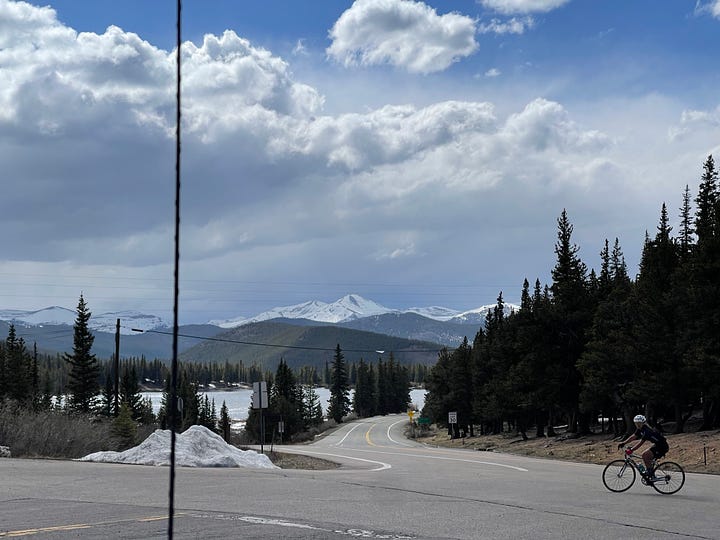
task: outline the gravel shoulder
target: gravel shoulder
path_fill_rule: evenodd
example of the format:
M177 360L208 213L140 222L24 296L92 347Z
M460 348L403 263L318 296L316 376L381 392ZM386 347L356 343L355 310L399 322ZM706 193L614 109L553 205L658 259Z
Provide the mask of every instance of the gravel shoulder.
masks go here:
M613 438L612 434L595 434L573 438L568 434L560 434L556 437L532 438L524 440L517 434L484 435L451 440L445 431L434 431L432 427L428 434L414 440L432 446L452 447L499 452L536 457L599 464L604 464L622 456L617 447L618 439ZM705 432L687 433L666 436L671 449L664 459L680 463L687 472L720 474L720 431L709 431ZM647 442L640 450L650 447Z

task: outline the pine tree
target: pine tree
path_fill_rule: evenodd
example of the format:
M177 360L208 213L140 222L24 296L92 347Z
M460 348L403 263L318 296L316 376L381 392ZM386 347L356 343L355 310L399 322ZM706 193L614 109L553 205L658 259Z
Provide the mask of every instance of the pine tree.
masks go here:
M283 438L288 439L298 433L302 432L305 427L305 420L306 416L302 388L296 379L294 374L285 361L281 359L278 365L270 397L270 407L269 415L283 421L284 427Z
M704 164L696 205L695 231L697 239L692 259L692 269L690 273L691 299L695 311L693 323L689 329L692 347L689 361L698 378L703 399L703 422L702 429L712 429L720 424L720 332L718 332L718 307L720 300L720 195L718 187L718 172L715 167L713 157L709 156Z
M230 442L231 428L231 421L228 409L226 405L225 401L223 401L220 411L220 416L218 424L218 427L221 435L226 442Z
M338 423L342 423L342 418L350 412L351 408L349 394L350 385L349 384L348 376L343 354L339 344L337 344L334 358L332 364L330 386L330 400L328 412L328 416L333 419Z
M98 381L100 369L96 356L91 353L94 337L89 328L88 324L91 314L88 310L82 294L81 294L77 309L77 315L74 325L73 354L64 353L63 359L71 366L67 385L68 397L68 402L70 409L79 412L90 412L94 406L99 387Z
M142 395L139 384L136 370L134 365L128 366L126 365L123 370L121 380L120 378L119 397L120 401L127 403L130 409L133 420L137 421L142 418L144 410Z
M32 403L31 380L31 362L26 350L25 344L23 339L17 337L14 325L10 325L8 337L5 343L5 379L6 393L8 398L19 403Z
M321 403L318 395L314 388L309 384L304 391L304 401L305 405L304 409L306 414L305 421L306 428L309 428L323 424L324 415Z
M120 407L120 411L118 417L112 422L111 432L119 441L120 449L126 449L131 447L135 444L137 436L137 425L133 420L131 410L127 403L123 402Z
M374 412L375 394L375 382L370 380L370 371L369 367L361 357L358 365L357 372L357 381L355 387L355 392L353 398L353 410L359 417L363 418L373 416Z
M557 262L552 271L553 283L551 287L553 302L556 376L557 390L556 402L564 408L569 416L569 432L587 431L585 422L579 426L577 422L585 419L578 417L579 404L580 381L576 366L585 346L585 333L591 322L593 307L587 294L586 267L577 254L579 249L572 241L573 227L568 218L565 209L558 220L558 240L555 247Z

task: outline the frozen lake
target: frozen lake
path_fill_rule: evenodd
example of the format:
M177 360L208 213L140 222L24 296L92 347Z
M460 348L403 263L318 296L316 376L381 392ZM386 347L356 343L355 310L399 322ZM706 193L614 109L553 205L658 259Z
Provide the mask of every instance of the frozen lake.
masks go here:
M221 406L225 402L231 419L235 421L243 421L247 419L252 396L252 389L237 389L239 390L224 391L200 392L203 397L207 395L210 400L214 400L217 413L219 414ZM426 389L415 389L410 392L411 401L420 411L424 405ZM157 414L160 408L162 397L162 392L143 392L142 395L145 398L149 397L152 401L153 407L153 411ZM320 387L315 389L320 399L324 411L327 411L330 394L329 389Z

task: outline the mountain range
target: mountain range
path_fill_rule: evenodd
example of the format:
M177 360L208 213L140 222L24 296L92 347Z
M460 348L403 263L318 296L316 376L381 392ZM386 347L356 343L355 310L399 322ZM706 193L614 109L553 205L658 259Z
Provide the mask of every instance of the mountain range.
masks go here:
M254 358L261 361L264 355L251 348L237 347L235 341L251 341L264 343L274 341L278 343L277 351L265 351L277 356L280 342L289 346L281 354L290 363L297 363L307 356L292 348L299 343L306 347L334 347L335 343L342 343L343 348L400 350L412 348L426 350L443 346L457 347L464 337L472 340L494 304L463 312L438 306L400 310L388 308L356 294L349 294L329 304L316 300L295 305L274 308L252 317L210 321L206 324L184 325L179 328L178 349L186 360L205 361L221 361ZM159 317L134 311L92 313L89 325L95 336L93 350L98 357L109 358L115 350L115 336L117 320L121 321L121 356L141 356L165 359L171 358L171 325ZM0 310L0 336L7 335L8 324L14 324L17 332L28 344L37 343L40 350L47 352L67 352L72 350L73 325L76 318L75 310L55 306L36 311ZM407 340L386 345L388 336ZM511 304L505 304L506 314L518 307ZM261 335L263 340L247 339L247 335ZM331 326L337 330L309 330ZM277 341L276 335L284 335L287 341ZM350 342L367 346L348 347ZM212 347L208 338L214 338Z

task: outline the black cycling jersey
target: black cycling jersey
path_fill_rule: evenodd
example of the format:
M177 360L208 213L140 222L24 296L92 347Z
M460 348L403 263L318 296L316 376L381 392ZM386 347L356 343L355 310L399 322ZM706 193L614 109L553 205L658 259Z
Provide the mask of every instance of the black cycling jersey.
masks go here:
M667 445L666 438L657 430L647 425L643 425L642 427L635 432L635 437L644 441L649 441L654 444L663 445Z

